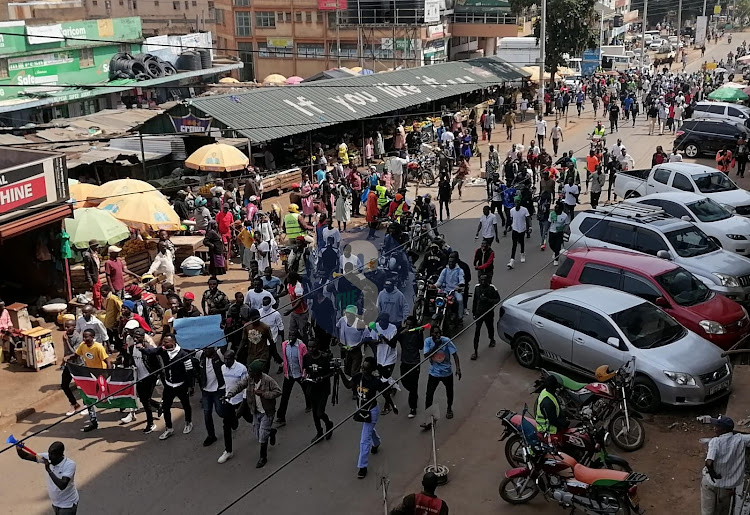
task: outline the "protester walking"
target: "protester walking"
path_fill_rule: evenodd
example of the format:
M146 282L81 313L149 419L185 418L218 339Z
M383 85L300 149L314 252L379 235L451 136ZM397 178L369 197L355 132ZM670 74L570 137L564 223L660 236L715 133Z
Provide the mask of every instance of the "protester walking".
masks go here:
M489 347L495 347L494 310L501 298L495 286L491 284L489 274L483 272L479 278L479 282L475 287L474 291L472 311L475 322L474 341L473 340L474 352L471 356L471 360L478 360L478 347L482 324L486 325L489 338Z
M55 441L50 446L47 453L40 453L36 455L28 451L25 447L18 445L16 449L18 456L23 460L44 464L46 473L45 477L48 493L55 515L76 515L79 501L79 494L75 485L76 463L65 456L65 448L63 442Z
M431 328L430 336L424 340L423 354L430 359L430 366L426 392L425 409L427 409L433 404L434 394L439 384L444 384L446 392L447 404L446 419L452 419L454 415L452 410L454 394L453 369L451 363L451 357L454 359L456 369L455 374L460 381L461 377L460 362L455 345L449 338L443 336L440 327L436 325ZM425 423L420 426L426 430L431 428L431 423Z

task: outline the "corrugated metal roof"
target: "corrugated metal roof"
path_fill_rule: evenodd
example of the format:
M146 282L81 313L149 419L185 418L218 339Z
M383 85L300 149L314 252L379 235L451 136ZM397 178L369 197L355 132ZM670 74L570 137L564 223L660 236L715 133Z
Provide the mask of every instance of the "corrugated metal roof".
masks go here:
M495 56L462 61L444 63L377 74L309 83L295 86L270 87L237 94L192 99L189 104L198 111L214 117L218 121L254 142L264 142L318 129L338 123L362 119L477 90L508 81L523 80L529 74Z

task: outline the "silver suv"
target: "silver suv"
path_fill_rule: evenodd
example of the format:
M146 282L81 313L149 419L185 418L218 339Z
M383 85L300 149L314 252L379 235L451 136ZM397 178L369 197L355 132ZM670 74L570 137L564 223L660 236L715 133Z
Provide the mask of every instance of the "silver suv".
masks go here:
M660 208L639 204L625 204L577 213L570 227L571 232L569 240L571 248L596 247L635 251L674 261L696 275L711 289L743 304L750 305L750 259L722 249L716 242L692 223L668 215Z
M696 119L717 119L725 121L730 121L750 127L750 108L732 103L725 102L701 101L696 104L691 118Z

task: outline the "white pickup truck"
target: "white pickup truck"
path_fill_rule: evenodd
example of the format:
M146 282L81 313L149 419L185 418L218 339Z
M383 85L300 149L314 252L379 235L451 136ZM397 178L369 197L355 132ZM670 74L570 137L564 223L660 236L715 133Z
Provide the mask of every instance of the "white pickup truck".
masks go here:
M710 198L738 215L750 217L750 192L740 188L724 173L716 169L693 163L674 162L657 165L650 169L644 169L618 172L615 179L614 189L617 196L626 199L657 193L673 191L688 191Z

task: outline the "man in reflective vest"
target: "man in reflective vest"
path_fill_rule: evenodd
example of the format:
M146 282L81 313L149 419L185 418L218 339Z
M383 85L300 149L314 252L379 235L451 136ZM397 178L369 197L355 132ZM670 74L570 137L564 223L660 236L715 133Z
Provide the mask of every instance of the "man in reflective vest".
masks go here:
M556 397L556 393L560 386L557 378L552 375L548 375L543 382L542 389L537 400L536 417L537 426L540 432L546 432L552 435L556 435L559 430L563 430L568 428L570 424L568 420L562 415L558 399Z
M427 472L423 477L422 483L423 489L422 493L410 494L405 497L400 505L390 512L390 515L448 515L449 511L447 504L442 500L436 496L435 491L438 485L438 476L432 472Z
M606 130L600 121L599 121L595 127L593 132L592 133L593 136L597 136L603 138L606 134Z
M283 219L282 228L286 235L288 240L293 243L298 236L303 236L307 233L305 231L310 229L310 228L299 215L299 207L295 204L289 204L288 209L289 213L286 214Z
M385 185L385 180L380 179L379 184L374 188L378 196L377 204L379 209L382 209L387 203L388 205L389 200L387 196L387 189Z
M390 203L389 210L389 216L400 222L401 217L404 212L408 212L408 206L404 200L403 194L399 193L395 195L395 199Z

